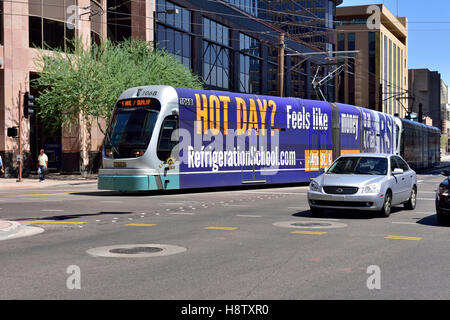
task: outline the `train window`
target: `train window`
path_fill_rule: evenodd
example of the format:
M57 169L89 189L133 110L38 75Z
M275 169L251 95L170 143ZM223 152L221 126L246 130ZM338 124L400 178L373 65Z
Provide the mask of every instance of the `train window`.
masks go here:
M166 161L170 157L174 158L175 160L178 159L178 152L174 148L177 146L179 139L178 135L173 137L172 136L174 132L178 129L178 116L169 116L165 118L162 124L161 130L159 138L157 150L157 154L158 158L162 161Z

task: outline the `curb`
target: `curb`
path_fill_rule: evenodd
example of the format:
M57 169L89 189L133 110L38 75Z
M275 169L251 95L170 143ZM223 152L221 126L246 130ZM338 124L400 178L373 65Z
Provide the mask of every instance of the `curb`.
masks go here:
M0 240L11 236L19 232L20 230L20 223L13 221L8 221L0 220Z

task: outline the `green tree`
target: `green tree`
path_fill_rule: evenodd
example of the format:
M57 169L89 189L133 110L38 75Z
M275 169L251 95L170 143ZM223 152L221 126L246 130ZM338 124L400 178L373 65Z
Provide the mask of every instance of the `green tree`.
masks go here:
M119 95L128 88L146 85L169 85L179 87L202 89L201 79L194 75L172 55L165 51L159 50L153 50L153 44L141 40L131 39L118 43L114 43L108 40L98 46L85 47L80 39L73 41L73 49L71 54L56 50L51 53L42 50L36 59L35 63L42 71L37 79L33 80L31 84L43 88L36 100L38 107L38 114L50 128L57 129L63 126L70 126L77 123L81 114L87 123L101 119L108 120ZM105 133L105 129L99 125L101 130Z

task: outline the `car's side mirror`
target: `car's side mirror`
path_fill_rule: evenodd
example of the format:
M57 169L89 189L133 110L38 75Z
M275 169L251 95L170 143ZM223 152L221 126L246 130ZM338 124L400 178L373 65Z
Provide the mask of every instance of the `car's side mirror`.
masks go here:
M441 171L441 173L442 175L447 177L450 176L450 174L448 170L445 170Z
M399 168L395 168L393 172L392 173L393 175L397 175L405 173L404 172L404 170Z
M321 173L326 173L327 172L327 168L323 167L324 168L320 168L319 171Z

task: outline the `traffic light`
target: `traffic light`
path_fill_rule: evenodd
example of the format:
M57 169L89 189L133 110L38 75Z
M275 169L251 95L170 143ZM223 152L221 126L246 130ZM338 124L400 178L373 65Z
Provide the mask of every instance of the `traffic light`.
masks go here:
M34 113L34 96L32 95L28 92L26 92L24 96L24 117L27 118L28 118L29 115L33 115Z

